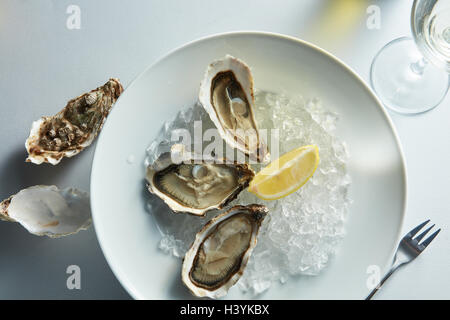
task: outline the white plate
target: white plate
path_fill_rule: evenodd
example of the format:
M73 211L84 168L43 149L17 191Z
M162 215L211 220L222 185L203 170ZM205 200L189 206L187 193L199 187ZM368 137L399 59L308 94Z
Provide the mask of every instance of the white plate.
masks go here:
M98 140L91 176L91 201L94 224L101 247L114 273L131 295L139 299L162 299L193 298L180 281L181 260L162 253L157 248L160 235L145 206L148 195L144 187L144 166L145 150L157 133L165 120L173 118L180 109L193 104L197 98L200 81L207 65L214 60L230 54L246 61L252 69L257 89L270 90L321 98L325 106L340 115L338 134L348 145L351 157L347 168L352 178L351 193L352 203L346 225L347 232L337 254L318 277L295 277L283 285L277 284L258 297L264 299L363 299L368 293L367 280L377 265L383 272L392 257L399 235L406 204L406 177L404 161L397 136L389 118L372 91L352 70L330 54L308 43L287 36L256 32L239 32L216 35L190 43L172 52L142 73L124 92L111 112ZM239 299L252 298L243 294L235 285L226 298ZM136 160L131 164L127 160L130 156Z

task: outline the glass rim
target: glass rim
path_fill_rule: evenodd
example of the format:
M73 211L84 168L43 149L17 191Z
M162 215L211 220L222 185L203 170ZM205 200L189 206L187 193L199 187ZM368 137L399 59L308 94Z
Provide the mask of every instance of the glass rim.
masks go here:
M417 8L417 6L420 0L414 0L411 11L410 20L411 28L414 40L415 40L417 32L417 30L415 20L415 15Z

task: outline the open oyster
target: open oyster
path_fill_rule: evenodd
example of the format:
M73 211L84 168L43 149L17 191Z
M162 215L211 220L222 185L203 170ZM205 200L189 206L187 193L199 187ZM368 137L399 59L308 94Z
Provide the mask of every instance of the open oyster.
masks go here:
M262 162L268 161L270 157L266 144L260 136L255 119L254 112L254 106L253 79L249 67L242 61L229 55L227 55L224 59L215 61L208 66L203 80L200 87L199 100L215 125L223 139L231 146L241 151L252 159Z
M0 203L0 219L13 222L18 222L31 233L38 235L46 235L50 237L58 237L75 233L81 230L87 229L91 223L91 214L88 194L73 188L69 188L61 190L54 186L49 186L39 185L24 189Z
M187 152L178 144L173 146L171 152L162 154L154 164L148 167L146 177L148 184L148 190L161 198L175 212L187 212L196 215L203 216L208 210L215 209L219 209L235 198L241 191L247 187L254 176L254 172L246 164L228 163L212 157L208 158L198 156L193 153Z
M230 287L234 285L240 278L257 242L257 236L260 226L268 211L267 207L263 205L252 204L247 206L235 206L211 220L197 234L195 240L185 256L182 268L182 280L192 293L199 297L219 298L226 295Z
M123 91L123 88L118 79L111 78L105 85L98 88L69 101L64 109L52 117L45 117L33 122L30 134L25 144L28 154L27 162L32 162L36 164L47 162L55 165L59 163L63 157L71 157L77 154L90 145L101 129L104 122L112 106Z

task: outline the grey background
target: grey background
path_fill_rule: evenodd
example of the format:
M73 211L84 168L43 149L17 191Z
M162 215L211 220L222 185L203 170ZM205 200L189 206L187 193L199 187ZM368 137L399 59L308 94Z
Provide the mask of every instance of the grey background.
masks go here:
M311 42L336 55L368 81L371 59L383 45L399 36L410 35L409 17L412 1L320 0L286 0L282 1L256 0L230 0L226 2L215 0L88 1L44 0L0 0L0 200L28 186L39 184L54 184L60 187L74 186L89 191L90 168L96 143L73 159L65 159L56 167L45 164L38 166L24 162L26 155L24 144L33 121L44 115L51 115L63 108L68 100L101 85L110 77L118 77L125 87L146 67L171 50L189 41L215 33L237 30L259 30L277 32L295 36ZM450 186L450 125L450 99L448 96L439 107L424 115L408 117L391 114L403 145L408 171L408 207L404 227L405 231L428 217L444 229L432 246L417 260L395 276L376 298L383 299L448 299L450 255L448 229L450 225L450 204L447 197ZM30 235L20 225L0 221L0 299L54 298L59 299L125 299L130 298L112 273L101 251L93 228L65 238L52 239ZM67 290L66 285L66 268L73 264L81 266L81 290ZM73 4L81 8L81 30L70 30L66 27L67 7ZM370 30L366 27L367 9L371 4L381 7L381 30Z

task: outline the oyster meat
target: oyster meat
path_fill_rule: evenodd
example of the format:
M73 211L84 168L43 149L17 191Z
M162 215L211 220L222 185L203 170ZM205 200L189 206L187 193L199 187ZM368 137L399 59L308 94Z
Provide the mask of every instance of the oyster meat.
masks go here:
M267 146L261 137L258 130L254 114L255 106L253 87L253 78L249 67L242 61L229 55L223 59L212 62L207 69L200 87L199 100L202 105L209 115L225 142L234 148L239 150L251 158L260 162L267 162L270 157Z
M45 117L33 122L30 134L25 144L28 154L26 161L38 164L45 162L55 165L59 163L63 157L71 157L77 154L90 145L101 129L103 124L113 105L124 90L118 79L112 78L104 85L69 101L64 109L52 117Z
M243 189L247 188L254 174L247 164L228 163L212 157L208 158L198 156L193 153L184 151L175 155L180 145L174 145L170 152L162 154L154 164L148 167L146 177L148 184L148 190L152 193L158 196L175 212L186 212L194 215L203 216L208 210L221 208L236 197Z
M195 296L202 297L219 298L226 295L230 287L234 285L242 275L246 265L257 242L257 237L260 226L268 211L267 207L263 205L252 204L247 206L235 206L211 220L197 234L195 240L185 256L182 268L182 281Z
M46 235L50 237L58 237L75 233L81 230L87 229L91 223L91 214L88 193L73 188L59 189L55 186L38 185L24 189L0 203L0 219L13 222L18 222L31 233L37 235Z

